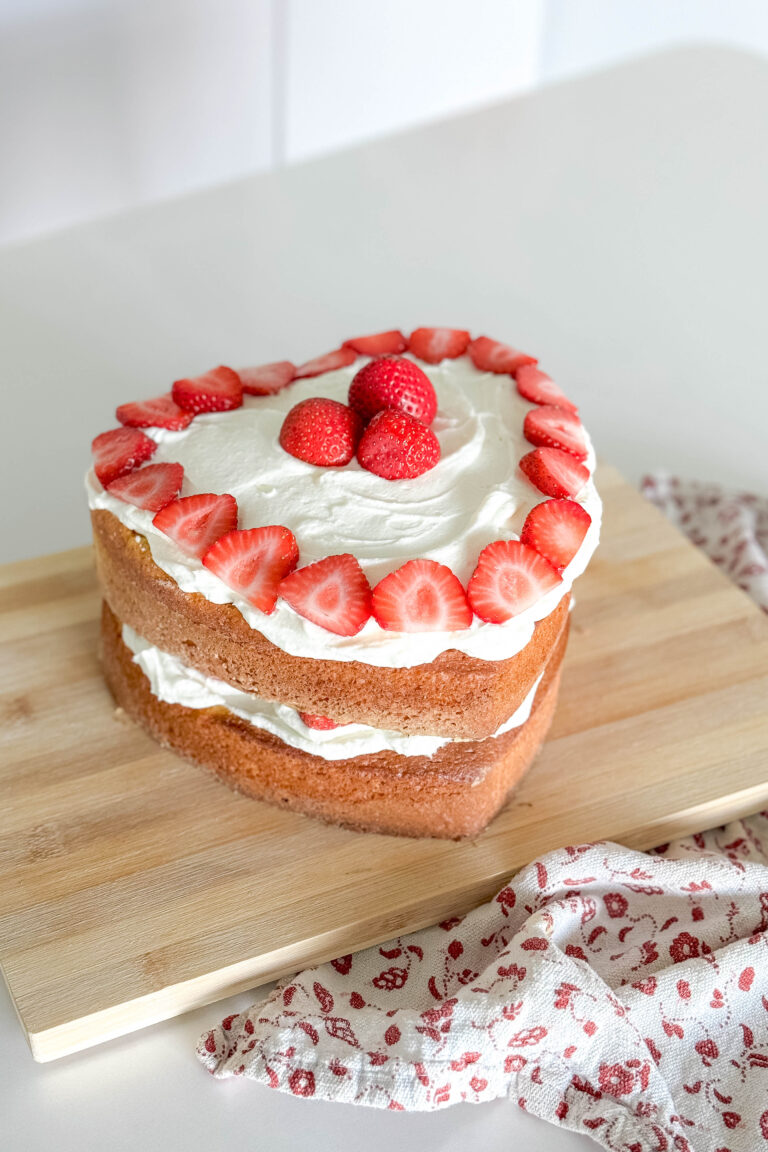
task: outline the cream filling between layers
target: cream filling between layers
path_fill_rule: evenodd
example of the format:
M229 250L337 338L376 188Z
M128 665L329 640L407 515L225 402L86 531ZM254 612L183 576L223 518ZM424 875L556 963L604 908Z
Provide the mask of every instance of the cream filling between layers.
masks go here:
M421 735L408 735L394 731L382 730L360 724L350 724L329 730L317 730L306 727L296 710L286 705L265 700L239 690L220 680L208 677L147 642L125 623L122 632L122 640L133 654L133 660L147 676L153 695L164 702L196 709L223 706L243 720L274 735L288 745L329 760L341 760L387 750L406 756L431 756L446 744L468 742L460 739ZM525 723L529 719L541 675L518 709L493 735L498 736Z
M533 447L523 438L523 419L533 405L520 397L510 376L480 372L466 356L437 365L420 364L435 385L439 408L433 427L441 446L441 459L433 469L416 479L391 482L366 471L354 460L342 468L315 467L293 458L281 448L277 439L285 415L297 402L316 394L346 402L350 380L367 359L315 378L296 381L274 397L246 397L242 409L199 416L182 433L149 428L146 432L159 443L151 462L179 461L185 469L182 496L200 492L230 493L238 500L240 529L282 523L296 535L302 566L330 555L349 551L356 556L372 585L409 559L424 557L446 564L466 586L482 547L496 540L518 537L528 511L545 498L519 470L518 459ZM598 543L602 505L591 478L577 497L593 521L574 559L564 570L562 583L525 611L502 624L487 624L475 617L469 629L456 632L403 633L384 630L371 618L355 637L338 636L304 619L281 599L270 616L260 612L152 525L152 514L110 496L91 471L86 479L90 508L106 509L131 530L147 538L153 561L186 592L198 592L214 604L233 603L251 626L282 650L299 657L361 662L380 667L408 667L429 663L444 651L454 649L483 660L505 660L517 654L530 641L536 622L548 616L586 567ZM591 473L596 460L590 443L587 465Z

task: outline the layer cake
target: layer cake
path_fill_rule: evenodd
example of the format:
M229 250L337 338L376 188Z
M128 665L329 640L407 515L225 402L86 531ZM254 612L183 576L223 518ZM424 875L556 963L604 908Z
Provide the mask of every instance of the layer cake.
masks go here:
M298 367L288 361L235 371L223 368L177 382L168 395L118 408L121 427L96 438L87 484L103 598L102 642L105 677L118 704L164 745L209 769L246 794L356 829L416 836L475 836L497 812L539 749L552 717L566 643L573 581L583 572L598 542L601 504L593 483L594 453L573 405L530 356L495 341L453 329L418 329L408 337L394 331L348 341L334 352Z

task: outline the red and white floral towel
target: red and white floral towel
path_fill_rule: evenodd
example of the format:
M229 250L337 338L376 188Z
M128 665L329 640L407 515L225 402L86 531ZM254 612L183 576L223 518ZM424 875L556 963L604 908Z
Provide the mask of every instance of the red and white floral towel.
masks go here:
M267 999L202 1036L197 1055L216 1077L243 1075L300 1097L316 1097L399 1110L432 1110L464 1100L478 1102L505 1095L538 1116L593 1137L602 1147L630 1152L752 1152L768 1145L768 812L643 854L609 843L572 846L550 853L523 870L490 902L467 915L304 972L279 984ZM768 502L711 504L717 490L660 479L644 482L647 495L670 506L678 522L708 548L724 553L728 526L752 524L753 536L745 549L734 536L729 563L732 572L766 594L765 549L755 533L768 527ZM718 508L737 508L719 520Z
M764 611L768 612L768 498L746 493L728 493L718 485L680 480L665 473L657 473L642 480L641 489L644 495L665 513L667 517L699 547L740 587L749 594Z

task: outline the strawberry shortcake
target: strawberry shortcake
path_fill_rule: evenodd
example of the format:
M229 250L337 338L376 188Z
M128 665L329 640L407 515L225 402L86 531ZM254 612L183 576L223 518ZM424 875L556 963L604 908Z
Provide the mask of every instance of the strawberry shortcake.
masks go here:
M584 571L599 539L601 503L593 482L594 452L575 406L531 356L498 341L457 329L418 328L408 336L394 330L348 340L339 349L298 366L289 361L237 369L222 367L175 382L167 394L117 407L118 426L95 437L87 486L103 600L102 647L105 678L118 704L159 741L253 797L360 830L453 838L475 835L492 819L539 749L552 719L566 644L573 582Z

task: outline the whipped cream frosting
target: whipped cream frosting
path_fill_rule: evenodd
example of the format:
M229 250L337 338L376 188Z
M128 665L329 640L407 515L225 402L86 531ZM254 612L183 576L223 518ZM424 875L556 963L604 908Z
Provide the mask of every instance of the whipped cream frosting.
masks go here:
M195 709L223 706L245 721L276 736L288 745L329 760L341 760L387 750L406 756L432 756L443 745L467 741L427 735L408 735L394 731L382 730L360 724L350 724L327 730L315 730L306 726L296 710L286 705L253 696L185 665L175 657L151 645L125 623L122 632L123 641L133 654L133 658L149 681L152 693L162 701ZM498 736L526 722L531 712L541 675L519 708L493 735Z
M241 409L198 416L183 432L147 428L146 433L159 443L152 462L177 461L184 466L183 496L201 492L231 493L238 501L240 529L280 523L295 533L302 566L330 555L350 551L358 560L372 585L408 560L424 557L446 564L466 586L482 547L496 540L517 538L529 510L544 498L519 469L518 460L532 447L523 436L524 416L533 406L519 395L510 376L481 372L465 356L434 366L417 361L434 383L439 410L432 426L441 446L441 459L433 469L418 478L393 482L362 469L356 460L342 468L320 468L296 459L281 449L277 438L286 413L299 401L318 395L346 402L350 380L368 358L361 357L350 366L292 384L273 397L246 397ZM338 636L303 618L281 599L270 616L258 611L195 559L189 557L152 524L152 513L127 504L106 492L91 469L86 479L90 507L110 511L128 528L146 538L155 563L186 592L198 592L214 603L234 603L249 624L282 650L301 657L359 662L382 667L408 667L428 663L451 648L487 661L512 658L530 641L535 623L549 615L587 565L599 541L601 502L591 478L576 498L593 520L579 551L563 573L563 582L531 607L503 624L488 624L475 617L469 629L456 632L401 633L382 629L372 617L355 637ZM587 468L594 469L594 453L590 441Z

